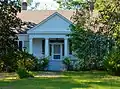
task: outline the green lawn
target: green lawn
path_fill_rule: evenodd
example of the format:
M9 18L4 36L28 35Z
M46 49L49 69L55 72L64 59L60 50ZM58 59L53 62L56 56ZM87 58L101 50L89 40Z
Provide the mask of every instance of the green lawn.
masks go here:
M62 72L58 73L54 72L40 72L35 73L36 77L35 78L23 79L19 79L17 78L15 73L7 74L9 73L0 73L0 89L120 89L120 77L115 76L111 76L104 72L97 72L93 71L95 72Z

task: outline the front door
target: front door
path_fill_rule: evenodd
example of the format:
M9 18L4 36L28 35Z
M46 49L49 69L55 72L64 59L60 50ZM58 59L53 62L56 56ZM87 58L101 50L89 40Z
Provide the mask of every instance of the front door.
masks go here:
M58 43L54 44L52 46L52 58L56 60L61 59L62 59L62 44Z

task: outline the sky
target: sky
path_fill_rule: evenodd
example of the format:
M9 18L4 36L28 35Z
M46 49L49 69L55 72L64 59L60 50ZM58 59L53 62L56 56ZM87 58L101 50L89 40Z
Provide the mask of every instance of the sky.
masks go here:
M58 7L58 5L55 1L51 0L33 0L33 1L30 7L27 8L30 9L32 7L34 7L36 2L39 3L40 3L38 7L35 9L40 10L47 10L45 9L50 10L56 10Z

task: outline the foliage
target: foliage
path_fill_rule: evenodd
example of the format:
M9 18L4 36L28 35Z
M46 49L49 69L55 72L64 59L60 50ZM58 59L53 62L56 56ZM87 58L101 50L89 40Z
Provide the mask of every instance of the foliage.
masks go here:
M67 10L71 10L82 9L86 8L92 11L93 11L94 7L94 2L95 4L96 0L55 0L58 4L59 5L59 9ZM89 9L89 7L90 7L90 8Z
M68 71L73 70L73 65L71 59L72 58L66 57L65 57L63 61L63 63Z
M4 63L1 59L0 61L0 72L4 71L3 70Z
M27 0L27 4L30 5L32 5L30 4L34 1L32 0Z
M18 54L18 58L17 65L18 63L18 68L24 68L29 71L29 70L32 71L30 70L37 71L42 70L46 70L47 66L48 68L49 59L46 57L39 59L38 59L32 55L26 52L20 51Z
M119 49L115 49L109 53L105 58L104 63L104 65L108 72L109 73L113 75L117 75L120 76L120 53Z
M17 45L16 41L18 37L17 36L17 32L21 31L20 27L21 28L22 21L17 17L17 13L20 12L21 8L19 4L18 0L0 0L0 65L2 62L2 65L0 67L1 67L0 69L7 71L9 71L13 70L12 68L16 66L16 64L12 64L17 60L13 60L16 58L12 58L16 55L14 53L17 49Z
M18 69L19 68L23 68L27 70L34 70L38 59L32 55L26 52L20 51L15 51L17 52L7 54L7 55L2 58L1 57L2 61L0 61L1 67L0 65L1 71L12 72Z
M84 63L84 68L81 70L85 69L83 70L87 69L85 70L96 69L101 69L102 67L101 65L104 57L106 54L111 48L113 44L113 40L110 38L106 36L101 34L98 32L94 33L93 31L89 30L83 30L85 29L78 27L80 28L75 29L77 28L76 27L72 28L72 34L70 34L70 36L71 38L73 51L77 54L76 55L80 60L80 62L81 60L83 64L80 63L80 64L82 67Z
M17 73L20 79L26 78L30 78L34 77L32 73L28 72L27 70L23 68L19 68L16 73Z
M34 70L38 59L32 55L26 52L22 51L18 51L17 56L17 64L18 68L23 68L27 70Z
M116 43L116 44L120 44L118 43L119 41L119 36L120 22L120 6L119 8L120 4L120 1L118 0L105 0L107 1L103 0L98 0L95 5L95 6L99 13L99 22L101 22L102 23L104 28L106 28L107 34L113 37L114 39L115 37Z
M59 9L62 9L67 10L65 9L69 10L74 9L74 10L81 7L86 5L86 1L84 0L56 0L56 1L59 5Z
M11 54L10 53L2 58L3 61L0 61L0 65L1 63L0 67L0 71L3 71L12 72L16 70L21 68L29 71L33 71L46 70L47 67L49 62L48 58L44 58L38 59L31 54L27 53L29 52L21 51L17 51Z
M3 57L1 59L1 69L2 71L11 72L16 70L17 68L17 52L13 52L15 53L9 53Z
M47 70L48 65L49 61L50 60L46 57L43 58L39 59L38 58L35 69L37 71L43 70L41 71L46 70Z
M79 60L75 62L73 66L73 70L76 71L82 71L86 70L86 67L84 66L86 66L83 60Z
M73 33L69 34L70 38L71 38L73 51L77 54L76 55L79 59L79 60L83 62L84 66L84 69L88 70L95 69L99 69L103 68L103 60L107 53L111 50L113 45L115 45L115 39L110 35L107 33L109 32L105 25L104 25L100 19L98 11L95 11L93 7L93 10L90 10L91 6L90 7L89 3L85 3L88 4L88 7L78 8L72 17L72 21L73 19L74 24L70 26L72 32ZM83 65L79 64L82 66L83 68ZM95 5L97 2L96 0Z
M96 5L95 3L95 8L98 10L99 14L99 22L103 24L103 27L102 27L106 32L106 34L113 38L115 43L115 47L114 47L115 49L107 55L106 59L104 64L108 71L109 72L116 75L120 75L118 71L120 70L119 67L119 61L120 61L119 59L120 55L119 57L120 41L120 34L119 36L120 32L120 1L118 0L97 0Z
M17 13L20 12L20 7L17 1L11 0L1 0L0 3L0 58L8 54L9 53L11 53L15 51L17 47L16 40L17 40L17 36L16 32L20 31L22 21L17 17Z

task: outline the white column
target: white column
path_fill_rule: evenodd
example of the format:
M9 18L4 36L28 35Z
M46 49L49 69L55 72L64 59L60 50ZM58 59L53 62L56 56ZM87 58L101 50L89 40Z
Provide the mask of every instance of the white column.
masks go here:
M47 38L45 38L45 57L48 57L49 55L49 39Z
M68 38L64 38L64 56L67 57L68 55Z
M33 54L33 44L32 40L34 39L30 38L29 41L29 53L32 54Z

